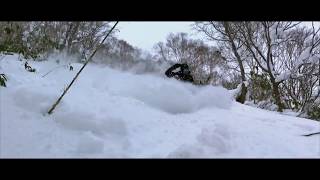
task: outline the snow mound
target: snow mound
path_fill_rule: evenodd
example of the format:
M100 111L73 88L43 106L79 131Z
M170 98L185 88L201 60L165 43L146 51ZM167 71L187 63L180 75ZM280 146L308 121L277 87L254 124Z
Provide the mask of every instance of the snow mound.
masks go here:
M100 139L96 137L90 133L87 133L83 134L79 141L77 145L77 149L76 152L80 154L91 154L102 153L104 148L104 142Z
M146 75L132 75L127 74L127 77L125 77L121 80L117 79L117 82L113 81L107 81L109 89L115 94L121 96L130 97L139 100L152 107L168 113L174 114L185 113L192 113L199 110L206 108L210 108L214 107L227 109L231 107L232 103L232 99L227 90L221 87L206 86L204 87L197 87L190 84L177 81L176 80L166 79L162 77L158 77Z
M53 117L54 117L55 121L67 128L80 131L87 131L100 136L112 135L113 136L126 136L127 132L126 125L123 120L117 118L105 116L106 117L100 118L96 117L95 114L88 113L84 112L72 111L68 111L66 112L59 112L55 113Z
M230 150L228 142L231 136L228 133L227 128L224 128L219 126L215 128L203 128L200 135L197 136L197 138L200 144L204 145L209 147L211 152L215 154L221 154L226 153Z
M56 98L56 96L43 93L44 92L36 92L29 89L25 87L22 87L15 90L14 89L12 96L14 101L17 106L24 109L28 111L35 112L40 112L44 115L49 108L52 103Z
M202 128L200 133L196 137L196 142L192 144L184 144L180 146L175 150L173 152L169 153L168 158L197 158L214 157L218 157L222 155L225 155L232 151L231 140L231 136L227 126L218 124L213 127L206 127Z

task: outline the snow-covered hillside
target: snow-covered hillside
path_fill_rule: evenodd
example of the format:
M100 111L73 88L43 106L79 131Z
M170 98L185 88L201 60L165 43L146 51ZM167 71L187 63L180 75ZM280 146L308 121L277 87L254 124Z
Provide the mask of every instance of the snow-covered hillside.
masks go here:
M0 72L4 72L8 76L7 88L0 87L0 136L0 158L24 158L28 157L39 158L65 157L72 158L86 157L111 158L222 158L230 157L235 158L278 157L282 158L291 157L320 157L320 135L305 137L300 135L320 131L320 122L285 115L240 104L233 101L230 92L220 87L198 87L161 76L146 74L135 74L115 70L102 65L90 64L83 70L78 79L55 110L51 116L46 113L81 67L80 63L71 63L75 71L69 71L68 67L57 68L43 78L42 76L55 67L68 64L65 59L58 65L55 60L28 63L38 71L34 73L28 72L24 69L24 61L19 61L16 55L4 57L0 62Z

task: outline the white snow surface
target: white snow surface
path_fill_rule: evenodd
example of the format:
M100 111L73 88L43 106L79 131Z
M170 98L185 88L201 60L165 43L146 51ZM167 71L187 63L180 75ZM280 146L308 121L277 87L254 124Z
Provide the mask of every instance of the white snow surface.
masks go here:
M0 60L0 71L6 74L8 79L6 88L0 86L0 158L7 158L293 158L320 158L320 135L305 137L300 135L320 131L320 122L285 115L240 104L234 101L232 97L232 92L220 87L198 87L161 76L146 74L133 74L112 69L106 66L89 63L57 107L51 116L46 113L78 71L83 64L71 63L75 70L71 71L66 67L57 68L45 77L41 77L55 67L59 66L53 58L47 61L37 62L29 61L30 66L37 69L36 73L27 72L24 68L24 61L19 61L17 55L9 55ZM66 60L60 63L68 64L71 62Z

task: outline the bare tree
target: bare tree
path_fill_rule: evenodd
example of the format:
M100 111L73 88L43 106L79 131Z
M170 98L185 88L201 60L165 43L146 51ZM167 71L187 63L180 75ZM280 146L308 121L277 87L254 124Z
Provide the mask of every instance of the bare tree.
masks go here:
M212 22L196 22L195 25L195 29L196 29L200 32L205 34L209 40L215 41L223 50L224 57L229 57L228 61L231 61L236 62L237 66L239 69L241 77L242 83L241 88L241 92L237 98L237 102L244 103L246 98L247 90L246 83L245 85L246 79L244 65L244 60L242 56L242 52L240 48L242 47L242 44L240 40L239 42L237 29L235 27L236 22L216 22L210 21ZM229 56L229 54L231 54L234 56Z

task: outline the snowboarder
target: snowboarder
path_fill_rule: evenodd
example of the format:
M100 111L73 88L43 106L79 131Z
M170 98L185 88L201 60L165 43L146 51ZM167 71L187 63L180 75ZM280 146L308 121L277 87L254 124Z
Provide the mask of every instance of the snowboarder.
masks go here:
M179 80L193 83L193 78L191 74L191 70L190 72L189 67L187 64L181 64L177 63L172 66L165 72L166 76L170 78L173 77L174 77Z

